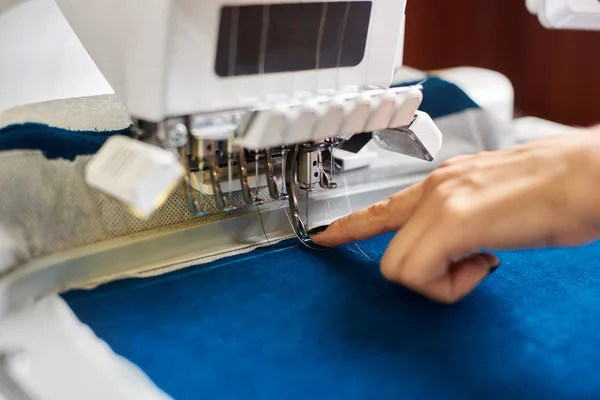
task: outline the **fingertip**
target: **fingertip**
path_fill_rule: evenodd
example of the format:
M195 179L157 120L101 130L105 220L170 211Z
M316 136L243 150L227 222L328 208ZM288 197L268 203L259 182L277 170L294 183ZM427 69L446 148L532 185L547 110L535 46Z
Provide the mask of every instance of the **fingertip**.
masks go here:
M427 269L413 264L403 266L401 261L384 256L380 265L382 275L388 280L402 285L417 292L435 302L451 305L460 301L470 293L498 267L500 263L496 256L486 253L474 253L455 262L451 262L444 268L440 262L439 269L434 269L427 273ZM432 272L438 270L444 275L438 275Z
M318 235L322 233L328 229L329 225L322 225L311 229L307 232L311 237L314 236Z
M500 260L494 254L488 253L476 253L481 257L482 257L484 262L488 265L490 269L494 269L495 270L500 264Z
M450 272L451 286L451 297L455 302L459 301L470 293L483 281L498 268L500 262L498 258L492 254L486 253L475 253L466 257L452 265Z
M327 247L336 247L332 242L332 237L331 232L327 232L331 225L323 225L311 229L307 232L311 240L316 244L320 246Z
M387 257L385 252L380 262L380 272L383 277L390 282L401 283L398 278L398 272L397 274L398 269L395 264L394 264L389 261L389 257Z
M361 239L360 236L364 229L363 225L361 224L362 220L360 212L347 215L336 220L328 226L321 226L310 231L309 234L314 243L326 247L336 247Z

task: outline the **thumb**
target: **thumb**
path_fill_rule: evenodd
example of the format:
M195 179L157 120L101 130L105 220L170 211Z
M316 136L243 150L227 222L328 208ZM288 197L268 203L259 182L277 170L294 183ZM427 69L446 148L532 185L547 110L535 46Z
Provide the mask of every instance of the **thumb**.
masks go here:
M311 237L316 244L327 247L335 247L355 241L368 239L383 234L399 230L412 214L421 196L423 183L421 182L368 207L355 212L335 221L324 231Z

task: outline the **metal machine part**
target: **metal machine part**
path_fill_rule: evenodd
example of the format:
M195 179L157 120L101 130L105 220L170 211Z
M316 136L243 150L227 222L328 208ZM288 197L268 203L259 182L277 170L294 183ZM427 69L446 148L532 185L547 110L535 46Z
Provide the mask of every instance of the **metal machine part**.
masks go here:
M310 234L301 218L298 203L298 189L304 190L310 192L314 190L315 180L317 180L321 188L326 189L334 189L338 186L332 182L324 169L321 154L323 149L332 149L338 142L329 139L317 144L309 144L297 145L288 151L285 175L285 182L288 195L289 206L291 217L291 221L295 234L302 244L314 250L324 250L325 248L312 242Z
M224 112L169 118L158 124L136 119L132 139L121 138L113 151L116 155L127 154L119 158L119 173L120 185L110 185L110 177L100 176L103 170L110 172L110 149L101 151L101 166L95 158L88 169L96 173L88 175L89 183L127 203L133 209L143 209L140 214L147 215L151 206L159 206L164 199L164 194L179 178L178 169L167 162L175 154L182 169L182 183L190 214L199 217L259 206L267 202L288 200L291 224L296 235L304 245L314 249L321 249L312 243L307 227L300 216L299 206L300 192L308 193L338 188L332 177L339 169L334 150L340 146L357 152L372 140L383 149L430 161L441 146L441 134L429 116L417 111L421 98L420 87L387 89L368 89L286 101L279 101L248 110L225 110ZM146 178L143 182L138 179L145 166L162 159L163 167L154 169L156 177L163 171L175 171L161 179ZM258 195L262 188L268 188L268 198ZM315 132L330 134L324 137L316 137ZM156 153L147 151L149 143ZM360 140L351 140L354 134Z

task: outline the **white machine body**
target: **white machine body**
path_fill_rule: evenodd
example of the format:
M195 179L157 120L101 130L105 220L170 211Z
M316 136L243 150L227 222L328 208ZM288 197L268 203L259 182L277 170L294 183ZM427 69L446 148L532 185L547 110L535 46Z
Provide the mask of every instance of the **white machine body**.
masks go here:
M313 94L339 92L367 86L386 88L390 85L396 67L402 64L405 0L329 0L318 2L291 0L199 0L55 0L94 61L133 116L156 123L169 117L256 106L260 102L295 98L307 93ZM309 40L317 51L305 57ZM332 47L341 39L341 50Z
M538 16L540 22L544 27L554 29L595 30L600 29L600 0L526 0L527 6L531 13Z

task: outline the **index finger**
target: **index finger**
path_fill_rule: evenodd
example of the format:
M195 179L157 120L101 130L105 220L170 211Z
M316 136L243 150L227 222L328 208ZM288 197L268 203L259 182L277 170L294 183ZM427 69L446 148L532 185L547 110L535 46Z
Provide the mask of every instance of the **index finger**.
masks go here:
M325 231L311 237L316 244L327 247L335 247L358 240L365 240L383 234L399 230L412 214L422 193L423 183L421 182L391 196L384 200L334 221Z

